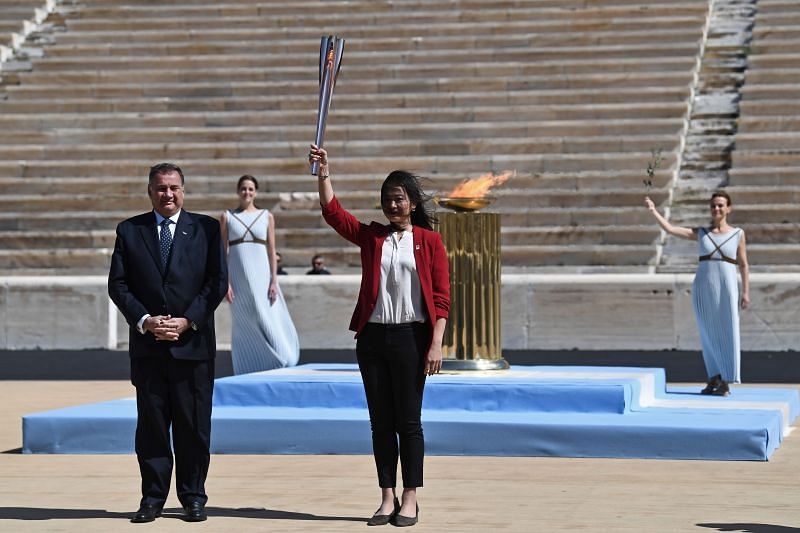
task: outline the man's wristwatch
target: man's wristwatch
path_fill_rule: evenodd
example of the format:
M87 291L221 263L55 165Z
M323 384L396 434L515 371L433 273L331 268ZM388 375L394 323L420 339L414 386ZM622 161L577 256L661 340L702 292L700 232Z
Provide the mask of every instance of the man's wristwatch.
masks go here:
M190 328L195 331L198 331L199 328L198 328L197 324L192 321L191 323L190 321Z

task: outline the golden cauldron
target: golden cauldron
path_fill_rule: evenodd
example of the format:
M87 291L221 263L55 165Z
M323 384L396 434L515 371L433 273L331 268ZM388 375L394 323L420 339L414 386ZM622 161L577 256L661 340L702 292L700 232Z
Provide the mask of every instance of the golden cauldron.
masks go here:
M476 212L490 205L496 198L492 196L478 197L439 197L434 199L437 204L452 211L437 213L438 222L437 228L441 235L447 252L450 271L451 293L451 304L448 322L443 341L443 370L496 370L508 368L508 363L502 358L500 328L500 217L498 213Z

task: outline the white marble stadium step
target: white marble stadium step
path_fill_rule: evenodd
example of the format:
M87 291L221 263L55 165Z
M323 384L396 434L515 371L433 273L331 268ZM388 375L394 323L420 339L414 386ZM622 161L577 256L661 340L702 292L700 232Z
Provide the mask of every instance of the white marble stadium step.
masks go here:
M797 60L800 49L800 3L783 0L763 0L758 2L758 10L748 57L748 69L742 97L728 190L734 201L733 221L744 228L748 236L748 254L752 264L770 265L767 269L780 265L786 270L792 270L800 249L797 244L799 239L797 201L800 197L800 179L797 170L800 159L800 108L792 91L800 77L800 64Z
M554 265L647 268L655 252L656 231L640 203L647 191L660 202L666 200L707 6L697 1L639 0L480 0L329 3L266 2L254 0L183 0L169 3L89 0L57 6L51 30L35 35L37 51L1 74L0 93L0 242L24 242L27 232L51 232L54 249L41 248L36 260L12 249L5 263L68 270L71 265L102 269L101 251L119 218L148 207L142 184L150 163L175 158L187 173L187 207L215 215L235 203L233 184L241 174L255 174L263 184L260 199L276 213L283 256L304 265L323 228L304 156L313 133L316 110L318 38L321 32L339 33L347 39L346 53L329 120L326 143L332 154L337 191L356 213L374 215L378 182L393 168L406 168L432 178L437 192L485 172L516 171L517 178L497 193L496 209L506 223L504 260L516 268ZM649 191L642 184L652 149L662 149L665 159ZM351 263L352 251L343 244L325 253ZM582 224L599 224L597 243Z

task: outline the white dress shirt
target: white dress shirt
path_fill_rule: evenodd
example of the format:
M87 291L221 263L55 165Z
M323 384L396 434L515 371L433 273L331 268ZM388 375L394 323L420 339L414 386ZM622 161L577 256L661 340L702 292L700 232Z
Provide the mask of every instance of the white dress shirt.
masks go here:
M410 229L401 233L393 232L387 237L382 247L380 287L377 302L374 310L368 322L384 324L399 324L413 322L424 322L428 317L424 308L421 288L414 253L413 233Z

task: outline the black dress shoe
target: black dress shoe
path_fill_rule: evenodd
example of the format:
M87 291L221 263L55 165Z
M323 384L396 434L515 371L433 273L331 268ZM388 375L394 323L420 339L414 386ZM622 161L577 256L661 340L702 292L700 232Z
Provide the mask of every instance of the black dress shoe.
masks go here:
M714 394L716 390L723 382L720 375L716 375L709 379L706 387L701 390L700 394L707 395Z
M416 515L413 517L409 517L399 514L399 512L395 515L392 521L392 524L397 527L408 527L417 524L419 515L419 507L417 503L416 510Z
M730 393L730 389L728 383L721 379L719 386L710 394L717 396L728 396Z
M391 514L385 515L377 514L380 512L380 508L368 521L367 524L369 526L376 526L385 525L389 523L394 517L398 513L400 506L399 501L395 496L394 501L394 509Z
M157 517L161 516L162 508L157 506L151 505L146 505L142 504L135 514L131 519L131 523L146 523L154 521Z
M184 520L188 522L198 522L207 520L207 515L204 508L204 504L196 501L188 504L184 506L185 515L184 516Z

